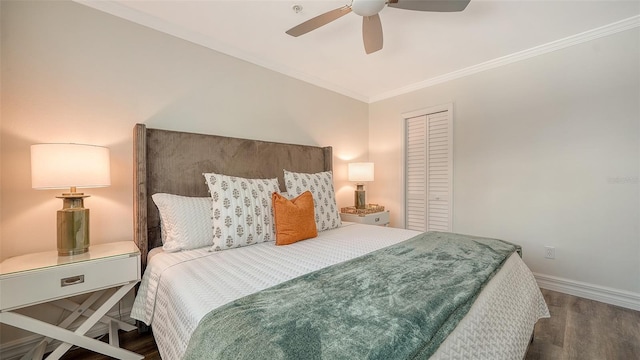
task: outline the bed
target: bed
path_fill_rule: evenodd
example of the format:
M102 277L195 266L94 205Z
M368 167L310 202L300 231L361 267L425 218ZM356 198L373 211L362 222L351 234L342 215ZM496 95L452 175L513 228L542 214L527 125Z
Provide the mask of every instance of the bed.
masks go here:
M345 358L518 359L524 357L536 321L550 314L531 273L519 256L519 247L499 240L447 233L420 233L408 230L349 223L335 224L317 233L317 237L283 246L266 241L214 252L210 245L171 252L163 250L163 227L153 196L159 193L205 199L211 196L202 173L213 173L248 179L278 179L280 193L287 190L284 169L301 174L314 174L332 171L332 147L296 145L147 128L139 123L134 129L134 240L140 249L145 272L135 300L132 317L152 328L162 359L202 358L271 359L328 359ZM423 286L425 277L436 279L436 272L446 272L450 263L485 277L481 280L468 280L445 274L446 281ZM486 255L470 255L472 248L482 249L492 246ZM211 212L216 206L203 203ZM488 265L495 262L495 270Z

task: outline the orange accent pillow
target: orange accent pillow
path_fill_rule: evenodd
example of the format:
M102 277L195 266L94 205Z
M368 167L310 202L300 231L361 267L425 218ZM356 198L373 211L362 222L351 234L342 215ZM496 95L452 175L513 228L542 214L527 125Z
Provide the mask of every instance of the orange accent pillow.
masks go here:
M274 192L272 195L272 199L275 223L276 241L276 245L288 245L303 240L316 237L317 231L315 217L313 197L310 191L306 191L294 199L290 200L279 194Z

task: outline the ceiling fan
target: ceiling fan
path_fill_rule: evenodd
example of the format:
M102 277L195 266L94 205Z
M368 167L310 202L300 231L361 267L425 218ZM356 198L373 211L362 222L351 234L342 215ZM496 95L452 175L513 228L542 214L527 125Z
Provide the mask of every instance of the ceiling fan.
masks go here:
M383 38L381 21L378 13L383 9L385 5L395 8L409 10L424 11L447 12L456 12L464 10L471 0L352 0L350 5L346 5L322 14L304 22L286 31L287 34L296 37L307 33L331 22L351 12L363 17L363 24L362 28L365 51L368 55L383 48Z

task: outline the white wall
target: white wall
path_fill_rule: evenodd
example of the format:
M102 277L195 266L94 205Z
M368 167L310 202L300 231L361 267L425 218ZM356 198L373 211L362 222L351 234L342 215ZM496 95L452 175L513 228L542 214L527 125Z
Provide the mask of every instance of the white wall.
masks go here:
M332 145L334 149L334 167L339 206L351 205L353 186L346 179L346 160L355 159L366 160L368 147L368 105L352 99L291 78L69 1L42 2L1 2L1 31L2 90L1 97L1 202L0 259L36 251L56 250L55 214L62 204L55 196L62 192L57 190L40 191L31 189L29 145L43 142L76 142L108 146L111 151L112 186L107 188L86 190L92 196L84 201L91 210L91 243L100 243L132 239L132 130L135 123L144 123L151 127L322 146ZM2 342L10 341L17 335L3 327Z
M638 28L390 99L370 105L370 158L380 170L370 188L370 199L391 207L392 226L403 224L402 149L402 113L445 103L454 103L454 231L509 240L523 245L525 261L534 272L640 294L640 196L638 184L640 157L640 32ZM556 260L543 259L544 245L556 246Z
M91 211L92 243L98 243L130 239L132 234L132 130L135 123L144 123L152 127L257 139L334 147L337 188L347 187L338 195L343 207L351 203L351 185L346 180L346 166L342 159L367 158L367 104L346 97L132 23L75 3L57 2L2 2L2 224L1 259L29 252L55 249L55 213L62 203L55 197L61 190L31 190L29 145L42 142L73 142L105 145L111 149L112 187L86 190L92 196L85 201ZM362 138L352 136L353 132L363 133Z
M523 244L527 264L536 272L633 292L640 293L640 193L637 186L640 164L640 69L638 29L632 30L374 104L365 104L71 2L1 2L1 44L2 78L0 140L0 259L30 252L55 249L55 212L61 205L55 191L37 191L30 188L29 145L42 142L83 142L108 146L112 153L112 187L87 191L93 196L85 201L92 212L92 243L123 240L132 238L132 127L137 121L155 127L277 141L334 146L336 182L340 207L352 203L352 186L346 180L346 160L355 159L376 161L376 181L368 185L368 199L391 208L393 226L402 224L401 148L402 130L401 113L440 104L454 102L454 231L502 238ZM556 261L542 259L543 245L557 246ZM2 328L2 343L19 337L16 332Z

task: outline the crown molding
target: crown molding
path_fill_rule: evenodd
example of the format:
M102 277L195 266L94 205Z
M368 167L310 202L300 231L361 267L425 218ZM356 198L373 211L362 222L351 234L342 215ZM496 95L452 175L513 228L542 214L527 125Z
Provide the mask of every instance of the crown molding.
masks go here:
M472 66L422 81L394 90L374 96L369 98L369 103L375 102L398 96L471 75L531 58L607 36L631 29L636 28L640 26L640 14L632 17L574 35L518 52L491 60Z
M638 27L640 26L640 15L638 15L561 39L455 71L428 79L406 86L376 95L370 96L359 93L306 73L272 62L264 60L252 53L241 50L229 44L215 40L202 34L188 30L137 10L128 7L119 2L108 0L73 0L73 1L147 27L211 49L282 74L369 104L426 88L457 79L555 51Z
M276 72L319 87L366 103L369 103L369 98L364 95L321 79L317 77L274 62L267 61L250 52L244 51L227 43L221 42L197 32L187 30L181 26L175 25L151 15L139 11L117 2L108 0L71 0L78 3L132 22L193 43L197 45L203 46L218 52Z

